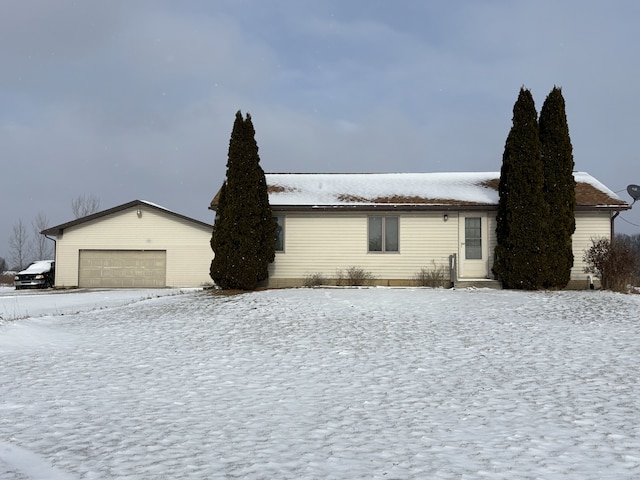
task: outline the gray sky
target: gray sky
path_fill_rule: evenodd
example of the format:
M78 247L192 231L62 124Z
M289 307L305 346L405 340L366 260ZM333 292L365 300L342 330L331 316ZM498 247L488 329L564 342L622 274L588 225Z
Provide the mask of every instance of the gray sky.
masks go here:
M640 69L639 2L635 0L393 0L164 0L0 0L0 146L2 187L0 191L0 255L8 260L11 229L20 219L28 226L40 211L48 217L50 226L72 220L71 200L80 195L97 195L103 210L136 199L147 200L196 219L212 222L214 216L206 207L224 179L228 144L235 113L239 109L252 115L263 168L266 172L421 172L498 170L520 86L531 89L538 111L554 85L562 86L577 170L587 171L628 201L627 184L640 184L640 166L637 150ZM615 223L618 232L640 233L640 208L622 215Z

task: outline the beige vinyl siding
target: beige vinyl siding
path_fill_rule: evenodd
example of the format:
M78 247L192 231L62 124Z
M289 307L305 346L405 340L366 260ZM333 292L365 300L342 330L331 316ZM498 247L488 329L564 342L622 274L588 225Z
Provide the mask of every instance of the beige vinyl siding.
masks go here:
M576 229L572 238L572 246L574 257L574 265L571 271L571 278L572 282L586 282L588 275L583 272L585 265L583 260L584 252L592 245L591 238L610 238L611 226L611 216L609 211L585 211L576 213ZM493 264L493 254L497 241L495 230L496 228L496 218L495 213L489 213L489 229L488 233L489 237L490 271ZM574 284L573 287L581 288L585 285L579 284Z
M586 265L583 260L585 251L592 246L592 239L596 239L605 238L610 239L611 233L611 215L609 211L600 211L596 212L576 212L576 229L572 238L573 245L574 265L571 272L571 279L575 281L587 281L588 275L583 270Z
M443 212L400 212L387 214L399 216L399 253L371 253L367 251L368 217L385 215L379 212L365 213L320 212L278 212L277 214L285 217L285 251L276 253L276 259L270 268L270 285L288 285L298 283L310 274L320 273L328 279L335 278L336 271L356 266L369 271L383 284L387 281L391 284L398 280L411 281L416 273L423 267L444 266L448 273L449 255L458 253L460 242L458 228L459 212L447 211L448 221L443 220ZM590 211L576 213L576 231L573 237L574 265L571 275L573 287L582 288L588 277L583 271L585 265L583 259L584 251L591 246L591 238L610 238L610 213L606 211ZM492 277L493 254L496 244L496 216L494 211L488 211L487 218L488 276Z
M320 273L329 278L334 278L337 271L354 266L367 270L379 280L411 279L422 267L433 268L433 262L448 269L449 256L454 253L458 241L457 214L449 212L449 220L444 222L442 213L419 212L413 213L395 212L349 213L334 212L322 213L276 213L285 216L285 251L276 253L276 260L271 266L270 279L301 279L313 273ZM380 253L368 251L368 216L385 216L395 216L399 217L399 252Z
M66 229L56 242L56 287L78 287L79 259L79 250L166 250L166 285L172 287L210 285L209 268L213 255L209 243L211 236L210 229L149 207L137 206ZM141 210L141 216L137 216L137 210Z

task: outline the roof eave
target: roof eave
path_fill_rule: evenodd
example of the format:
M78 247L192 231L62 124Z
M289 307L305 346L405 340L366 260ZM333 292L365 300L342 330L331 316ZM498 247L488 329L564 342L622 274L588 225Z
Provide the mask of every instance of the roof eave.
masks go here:
M379 211L448 211L475 210L494 211L498 209L498 204L463 204L460 203L456 204L342 204L320 205L307 205L291 204L271 205L272 211L364 211L378 210ZM580 205L576 206L576 211L611 210L628 210L632 207L627 204L617 204L613 205Z
M109 215L135 207L142 206L180 218L184 220L198 224L211 229L212 225L186 216L142 200L135 200L118 206L114 207L83 217L55 226L46 229L39 232L43 235L56 236L62 235L65 229L69 228L89 222Z
M625 203L626 204L609 204L587 205L577 205L576 208L577 211L598 210L624 211L629 210L633 207L629 204Z
M373 210L382 211L434 211L479 210L493 210L497 209L497 205L493 204L397 204L385 203L383 204L341 204L319 205L271 205L272 211L369 211Z

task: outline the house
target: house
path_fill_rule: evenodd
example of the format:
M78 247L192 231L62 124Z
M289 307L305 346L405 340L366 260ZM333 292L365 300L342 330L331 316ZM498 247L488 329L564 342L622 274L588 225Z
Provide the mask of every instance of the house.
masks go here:
M178 214L149 202L137 200L47 229L40 233L55 238L56 246L55 251L56 269L55 286L65 288L77 287L106 288L128 287L132 288L167 287L196 287L211 283L209 268L213 254L209 244L212 232L212 225Z
M499 197L498 192L499 172L483 173L313 174L266 174L271 208L280 226L275 260L270 267L269 286L282 287L302 285L306 277L318 273L327 279L336 278L337 272L355 266L372 273L379 285L411 285L420 269L434 270L440 267L453 285L496 283L492 275L493 252L496 242L496 214ZM588 288L589 277L584 273L583 252L591 246L591 238L611 238L613 234L613 221L620 211L631 207L605 186L587 173L578 172L574 174L576 181L576 230L573 236L574 263L569 288ZM217 195L211 203L210 209L217 210Z

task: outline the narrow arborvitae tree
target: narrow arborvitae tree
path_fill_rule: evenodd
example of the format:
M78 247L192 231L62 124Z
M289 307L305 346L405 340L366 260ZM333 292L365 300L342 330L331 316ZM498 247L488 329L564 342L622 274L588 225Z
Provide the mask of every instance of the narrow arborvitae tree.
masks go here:
M576 184L573 173L574 165L571 143L565 109L565 102L560 88L554 87L544 102L540 114L539 125L544 182L543 190L549 213L547 225L548 230L546 243L544 244L547 269L547 276L542 284L546 288L564 288L568 284L574 260L572 248L572 236L575 230L575 192Z
M250 181L254 188L254 210L251 217L255 223L253 228L256 233L257 255L257 261L258 267L257 278L258 282L265 281L268 277L268 270L269 264L273 262L275 258L275 243L277 226L277 222L274 217L269 203L268 188L265 175L263 170L259 164L258 148L255 139L255 131L251 117L248 113L245 122L245 126L247 138L250 138L255 149L255 156L256 160Z
M223 289L233 289L250 290L255 288L259 282L268 278L268 265L275 258L275 232L276 224L269 205L267 187L264 173L259 164L258 146L255 140L255 133L250 115L244 119L239 110L236 115L229 146L226 179L220 192L211 242L211 246L215 255L210 268L210 275L214 282Z
M547 210L543 195L543 172L537 115L533 98L529 90L522 88L513 110L513 124L506 141L499 185L499 200L496 231L497 241L493 271L505 288L530 290L540 288L546 275L543 250L545 240Z

